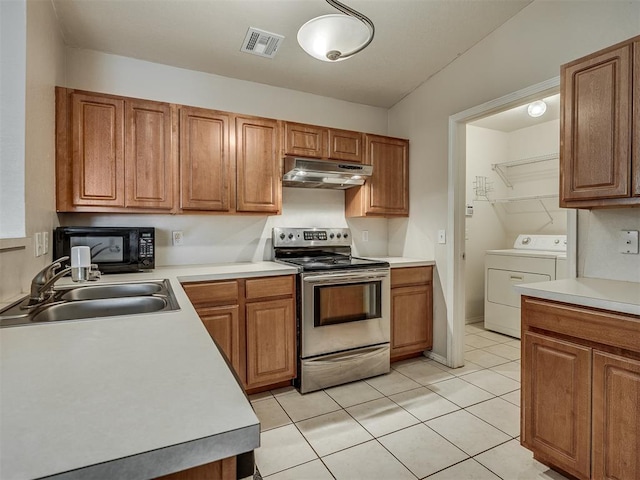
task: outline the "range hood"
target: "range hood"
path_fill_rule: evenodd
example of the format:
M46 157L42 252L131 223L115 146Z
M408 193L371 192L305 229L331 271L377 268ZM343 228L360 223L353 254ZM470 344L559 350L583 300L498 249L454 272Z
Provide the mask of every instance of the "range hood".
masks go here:
M319 160L299 157L285 157L284 162L283 186L288 187L318 188L333 189L346 189L363 185L366 178L372 176L373 166L349 162Z

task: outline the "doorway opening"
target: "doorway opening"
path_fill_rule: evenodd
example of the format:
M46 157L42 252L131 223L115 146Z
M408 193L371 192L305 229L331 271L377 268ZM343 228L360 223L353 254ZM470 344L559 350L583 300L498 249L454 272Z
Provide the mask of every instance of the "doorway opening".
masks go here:
M464 111L450 117L449 121L448 202L448 230L453 240L448 245L447 255L448 263L453 266L445 288L447 307L447 364L451 367L458 367L464 364L464 343L465 327L467 316L466 291L467 226L466 222L468 193L467 180L467 129L470 124L483 125L482 119L519 107L524 109L531 102L545 98L552 98L559 93L560 79L557 77ZM568 241L567 250L567 266L568 276L575 276L575 233L575 212L570 210L567 214L566 227ZM473 198L477 197L489 203L497 198L491 184L494 180L490 175L476 175L480 177L472 182ZM546 202L558 202L545 194L545 199L527 199L528 204L534 200L554 223L557 212L550 213ZM552 223L537 227L542 231ZM471 141L475 132L468 135ZM491 164L502 163L492 160ZM478 269L477 258L475 268ZM546 157L551 154L539 155Z

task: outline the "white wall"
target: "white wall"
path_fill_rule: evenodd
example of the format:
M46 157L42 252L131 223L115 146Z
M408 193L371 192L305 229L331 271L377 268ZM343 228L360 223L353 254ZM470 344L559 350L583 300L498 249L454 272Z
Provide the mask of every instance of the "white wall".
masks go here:
M389 134L409 138L411 142L411 216L408 220L396 219L389 222L390 253L412 256L434 256L437 264L437 281L446 286L450 266L446 264L447 245L436 245L434 238L438 229L447 227L447 207L448 118L457 113L557 76L562 64L638 34L640 30L640 2L628 1L550 1L536 0L512 18L419 87L390 110ZM434 353L446 357L447 346L446 307L441 289L435 288ZM636 209L625 214L630 216L637 215Z
M381 134L387 134L387 110L285 89L147 62L88 50L68 49L68 87L261 116ZM251 261L271 259L271 229L275 226L306 226L349 227L353 229L356 253L363 255L387 255L387 221L383 219L359 219L346 221L344 215L344 191L285 188L283 192L283 213L279 216L161 215L87 215L67 214L58 216L62 225L147 225L157 228L157 265ZM181 230L184 234L184 246L171 246L171 230ZM369 242L361 242L361 230L369 230Z
M5 300L25 291L32 276L39 270L51 261L51 254L35 258L32 239L35 232L42 231L51 231L57 221L55 213L55 189L54 128L55 122L54 99L54 86L64 83L64 46L57 25L57 21L51 3L42 1L27 1L27 51L26 74L25 141L25 216L26 238L21 247L9 248L0 250L0 301Z

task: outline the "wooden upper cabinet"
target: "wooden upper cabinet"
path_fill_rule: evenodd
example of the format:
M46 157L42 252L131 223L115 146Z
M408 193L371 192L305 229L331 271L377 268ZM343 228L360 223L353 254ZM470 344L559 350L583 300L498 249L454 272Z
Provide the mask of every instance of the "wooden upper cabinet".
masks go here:
M126 195L126 206L170 210L174 207L174 193L176 177L176 163L173 151L172 115L170 104L128 98L125 102L125 118L126 130L125 153Z
M567 64L561 67L561 109L560 186L560 206L582 208L640 204L640 193L637 151L638 133L633 131L638 129L638 94L633 92L633 77L638 78L640 65L638 50L639 41L636 36L635 47L633 41L625 42ZM635 150L635 159L631 156Z
M282 189L280 159L279 125L277 120L252 117L237 116L235 122L237 177L237 202L236 211L241 212L270 213L280 213L282 197Z
M364 134L357 132L289 122L284 122L284 155L290 155L362 163L364 154L363 141Z
M230 138L230 129L232 125L232 118L228 113L190 107L180 107L180 154L181 186L181 209L186 210L229 212L235 207L235 176L234 163L231 158Z
M177 174L173 118L170 104L71 90L57 87L56 92L56 155L57 211L127 211L131 208L142 211L172 210L174 206Z
M345 208L347 217L382 216L388 217L409 215L409 178L408 174L409 166L409 144L408 140L372 135L365 135L365 163L373 166L373 174L362 187L345 190Z
M57 207L59 211L68 211L79 206L125 207L124 140L124 100L115 97L73 92L67 97L65 89L57 89L57 127L58 139L57 154L58 184Z

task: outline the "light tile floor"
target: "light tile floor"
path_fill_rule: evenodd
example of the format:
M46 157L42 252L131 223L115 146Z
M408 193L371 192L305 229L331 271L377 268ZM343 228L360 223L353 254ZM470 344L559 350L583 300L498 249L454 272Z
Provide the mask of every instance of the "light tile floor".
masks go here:
M484 330L481 324L466 325L465 367L453 369L423 357L393 364L390 374L303 395L291 387L251 396L250 400L261 422L261 447L255 451L256 464L264 480L331 480L411 480L427 478L434 480L496 479L515 480L564 479L565 477L534 460L531 453L519 445L520 381L520 340Z

